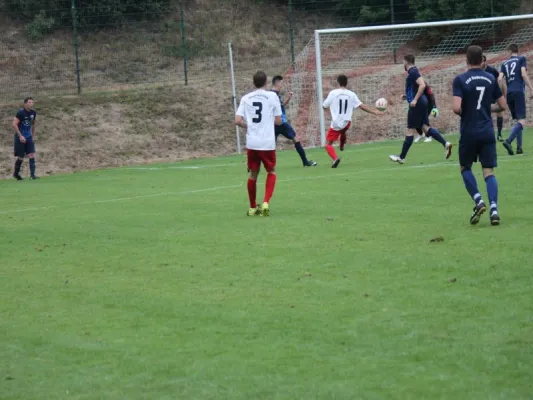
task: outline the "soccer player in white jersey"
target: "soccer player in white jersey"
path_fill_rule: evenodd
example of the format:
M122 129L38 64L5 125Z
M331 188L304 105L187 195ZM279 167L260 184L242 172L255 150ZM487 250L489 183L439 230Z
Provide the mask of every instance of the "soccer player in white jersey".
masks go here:
M258 215L265 216L270 215L269 203L274 191L276 179L275 169L276 163L276 139L274 126L282 124L282 112L279 98L274 92L266 90L267 76L264 71L257 71L252 78L256 90L246 95L242 98L235 117L235 124L247 130L246 136L247 162L249 174L247 185L250 204L250 208L247 215L252 216ZM257 179L262 162L267 172L266 185L264 199L262 206L258 207L256 201L256 193Z
M327 133L325 149L333 161L332 168L337 168L341 160L337 156L332 144L340 138L340 150L343 151L346 140L346 133L351 125L353 110L359 108L364 111L376 115L382 115L381 111L372 108L362 103L354 92L346 88L348 80L347 76L343 75L338 75L337 82L340 87L331 91L323 104L324 109L330 109L331 117L331 124Z

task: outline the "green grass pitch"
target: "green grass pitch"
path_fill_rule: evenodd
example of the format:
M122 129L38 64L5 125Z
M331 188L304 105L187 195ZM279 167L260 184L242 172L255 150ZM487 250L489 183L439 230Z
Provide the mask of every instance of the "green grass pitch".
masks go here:
M0 181L0 229L0 399L6 399L451 399L531 399L533 395L533 256L531 240L533 221L533 155L510 157L501 150L498 171L502 226L491 227L486 213L477 227L468 225L473 204L464 188L457 165L457 148L449 162L443 161L443 149L438 143L413 145L405 166L390 163L387 155L399 152L400 141L348 147L338 170L333 170L323 149L309 150L309 157L320 162L317 168L303 169L295 151L278 152L278 180L269 218L247 217L246 165L243 156L59 175L35 181ZM484 183L476 166L477 181L486 200ZM262 201L264 173L257 188ZM525 134L526 153L529 149L530 131Z

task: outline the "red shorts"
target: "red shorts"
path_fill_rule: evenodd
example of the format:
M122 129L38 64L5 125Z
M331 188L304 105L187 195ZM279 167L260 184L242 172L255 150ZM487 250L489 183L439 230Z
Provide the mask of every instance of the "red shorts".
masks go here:
M340 135L345 134L350 127L351 126L351 122L349 122L347 126L341 130L340 131L334 130L334 129L330 127L327 132L326 141L336 141L339 139Z
M247 162L248 170L255 171L259 171L262 162L267 172L271 172L271 171L276 165L276 150L255 150L247 149Z

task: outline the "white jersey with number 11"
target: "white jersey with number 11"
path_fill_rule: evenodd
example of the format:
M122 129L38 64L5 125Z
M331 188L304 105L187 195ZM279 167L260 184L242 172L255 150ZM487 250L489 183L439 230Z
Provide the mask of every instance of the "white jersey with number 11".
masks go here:
M362 103L354 92L344 88L340 88L331 91L323 104L324 107L330 109L331 117L331 128L337 131L344 129L352 119L353 110L359 107Z
M274 125L276 116L281 116L281 105L278 97L274 92L258 89L246 95L242 98L239 106L236 115L241 116L245 119L247 125L246 144L246 148L252 150L275 150L276 145Z

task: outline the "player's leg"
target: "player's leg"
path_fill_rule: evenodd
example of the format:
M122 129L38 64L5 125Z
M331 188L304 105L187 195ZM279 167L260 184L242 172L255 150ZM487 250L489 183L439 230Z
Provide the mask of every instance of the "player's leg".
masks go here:
M401 153L398 155L390 155L389 157L391 161L396 162L400 164L404 163L408 152L414 141L414 136L418 129L422 129L424 120L423 116L420 112L420 110L417 110L418 106L413 108L409 108L407 118L407 127L408 129L402 147Z
M516 135L517 141L517 149L516 154L523 154L522 144L523 130L525 126L526 122L526 112L525 93L516 93L515 109L515 113L518 120L516 125L519 125L517 136Z
M291 125L287 123L285 123L281 126L285 126L284 133L282 133L285 137L293 142L295 148L301 159L302 163L304 167L315 166L318 164L312 160L308 160L304 149L300 142L296 137L296 133Z
M496 112L497 119L496 117L497 125L497 138L499 142L503 142L502 132L503 126L503 113L501 112L497 113Z
M479 159L483 170L483 174L486 186L490 208L490 217L491 225L495 226L500 224L500 218L498 210L498 185L497 180L494 174L494 170L497 166L497 158L496 143L492 137L491 140L487 141L482 147L479 154Z
M478 223L482 214L486 211L486 207L478 188L476 179L472 171L472 164L477 161L478 147L477 142L470 140L464 140L459 142L459 158L461 175L466 189L475 204L472 214L470 218L470 222L473 226Z
M349 122L347 126L340 132L340 151L343 151L347 140L347 132L351 125L351 122Z
M512 147L512 143L516 138L523 127L519 122L516 122L512 129L510 134L508 138L504 141L502 143L509 155L515 155ZM516 97L516 93L509 93L507 96L507 103L512 116L513 120L518 120L517 107Z
M35 173L36 171L35 147L35 146L32 138L28 138L25 145L26 149L25 149L29 159L30 175L31 179L38 179L38 178Z
M340 157L339 159L334 148L333 147L333 143L337 140L338 140L341 134L342 133L331 128L329 128L327 133L325 150L333 161L332 164L332 168L337 168L340 162Z
M17 135L15 135L14 142L14 155L16 158L13 175L14 178L18 180L22 180L24 179L20 176L20 172L23 161L25 154L25 144L20 142L20 141Z
M275 187L276 179L277 179L275 170L276 162L276 153L274 149L269 151L262 151L259 153L262 162L267 172L266 182L265 187L265 193L263 203L261 207L261 216L269 216L270 212L269 203L273 195Z
M424 132L423 132L422 128L417 128L416 130L417 134L415 138L414 139L414 143L418 143L424 136Z
M261 160L259 156L257 150L253 150L247 149L247 163L248 173L247 188L249 199L250 207L247 215L252 216L259 215L260 211L257 206L256 200L257 184L257 180L260 170Z
M429 126L429 121L423 125L423 130L426 134L426 136L434 138L437 141L441 144L442 144L445 149L445 159L449 159L451 155L453 145L445 140L438 130L435 128Z

